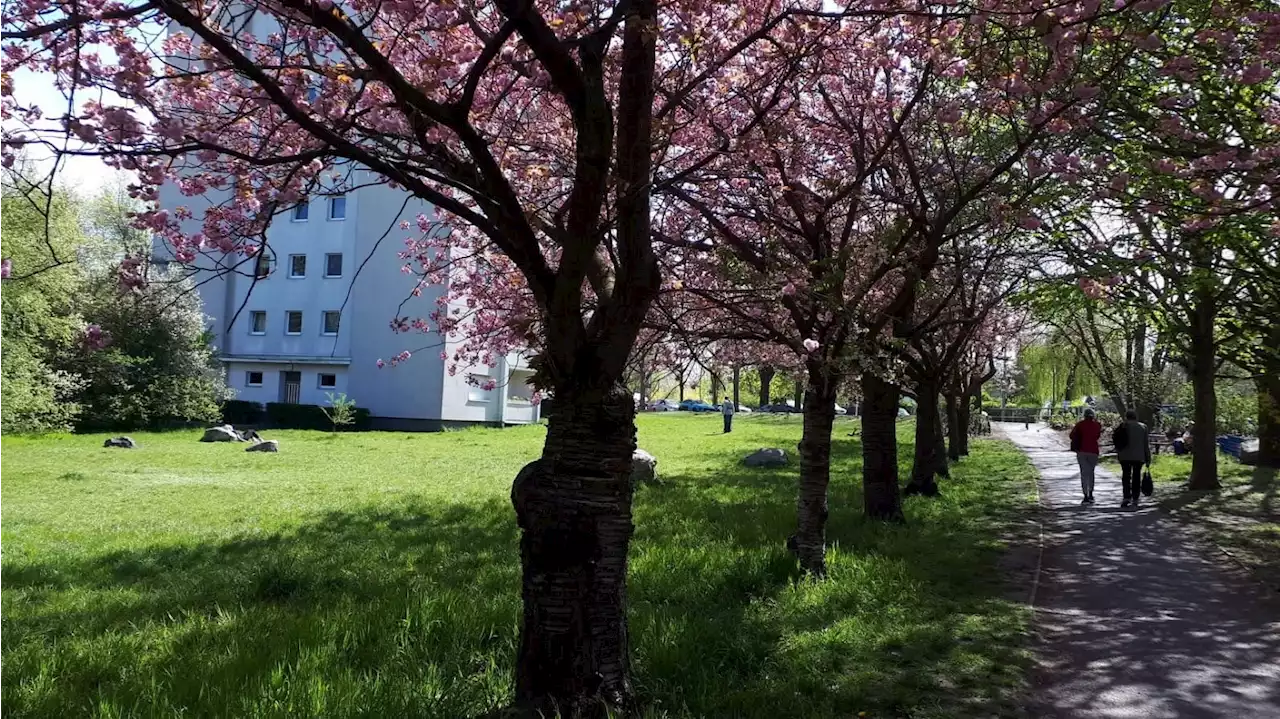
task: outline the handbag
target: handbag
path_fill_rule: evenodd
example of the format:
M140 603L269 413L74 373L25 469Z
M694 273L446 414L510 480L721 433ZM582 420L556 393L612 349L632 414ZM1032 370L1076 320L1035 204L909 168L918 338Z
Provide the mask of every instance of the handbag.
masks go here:
M1143 496L1150 497L1153 493L1154 489L1153 484L1153 479L1149 467L1144 470L1141 480L1141 485L1140 489Z

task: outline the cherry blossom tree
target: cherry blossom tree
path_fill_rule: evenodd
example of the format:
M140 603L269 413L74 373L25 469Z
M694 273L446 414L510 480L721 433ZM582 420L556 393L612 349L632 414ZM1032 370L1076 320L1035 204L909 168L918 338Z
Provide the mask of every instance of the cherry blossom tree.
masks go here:
M1100 100L1099 83L1123 68L1128 43L1089 46L1085 37L1100 8L1097 4L1065 7L1061 14L1015 13L998 22L938 14L871 21L844 19L819 28L790 62L771 68L793 79L771 84L775 91L723 98L712 89L698 97L697 135L719 143L724 153L700 165L679 164L655 188L685 212L668 214L654 229L668 249L661 257L688 304L680 330L708 337L778 345L802 362L806 381L797 531L790 544L807 570L821 574L833 408L836 390L847 375L860 374L863 383L864 505L869 516L901 521L896 452L898 353L915 330L911 320L919 295L949 241L986 226L1035 225L1027 204L1045 175L1076 177L1083 173L1082 158L1060 150ZM734 69L750 76L757 68Z
M777 49L813 9L790 3L713 4L640 0L596 4L515 2L418 4L393 0L298 0L197 4L163 0L100 3L24 0L4 8L6 70L26 69L52 77L69 98L67 116L46 120L17 101L10 73L2 88L5 113L27 127L5 133L5 153L35 143L65 152L68 132L88 151L138 175L137 197L153 202L166 183L207 202L205 209L155 207L138 218L182 264L212 256L225 266L253 268L272 219L309 194L337 193L368 185L389 185L430 204L404 261L430 279L447 268L453 296L481 304L464 323L430 309L422 319L396 318L408 327L470 332L461 361L523 345L534 351L535 383L555 396L543 457L520 472L511 494L521 529L524 612L514 695L523 707L571 716L630 706L625 587L627 547L632 530L628 474L635 441L632 400L620 383L633 345L660 282L650 234L652 163L669 149L686 97L713 78L725 88L724 64L768 35ZM140 283L136 262L125 262L120 273L125 285Z
M1256 248L1275 246L1276 183L1280 180L1280 16L1272 3L1241 0L1173 3L1154 18L1128 73L1115 87L1131 101L1099 115L1093 124L1099 146L1106 149L1104 172L1094 175L1075 219L1056 233L1065 259L1082 274L1081 289L1087 296L1136 307L1146 318L1134 345L1145 347L1148 326L1154 328L1187 368L1195 388L1195 440L1191 486L1200 489L1217 488L1216 401L1214 386L1219 363L1245 344L1241 326L1225 326L1222 319L1249 309L1258 296L1249 292L1250 283L1265 279L1276 260L1257 253Z

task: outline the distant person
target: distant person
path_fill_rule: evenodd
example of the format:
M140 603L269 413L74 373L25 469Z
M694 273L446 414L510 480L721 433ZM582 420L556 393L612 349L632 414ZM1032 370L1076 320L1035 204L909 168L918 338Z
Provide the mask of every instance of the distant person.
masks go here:
M1172 443L1175 456L1188 454L1192 451L1193 445L1193 435L1194 423L1189 422L1181 437L1174 439Z
M1099 443L1103 426L1097 421L1094 409L1088 407L1084 412L1084 418L1074 425L1070 433L1071 450L1076 453L1080 472L1083 497L1082 504L1090 504L1094 502L1093 492L1095 481L1095 471L1099 461L1100 450Z
M1122 508L1132 505L1137 506L1141 495L1141 478L1143 466L1151 463L1151 457L1148 427L1137 420L1137 413L1133 410L1128 410L1125 416L1125 421L1114 430L1113 437L1118 459L1122 468L1122 487L1123 493Z
M724 433L730 433L732 428L732 421L735 409L728 396L726 396L721 406L721 408L724 424Z

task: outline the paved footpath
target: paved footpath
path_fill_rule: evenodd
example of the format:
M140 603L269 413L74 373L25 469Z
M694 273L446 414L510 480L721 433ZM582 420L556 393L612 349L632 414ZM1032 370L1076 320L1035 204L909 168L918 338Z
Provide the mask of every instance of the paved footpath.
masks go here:
M1046 429L1001 422L997 430L1024 450L1039 471L1044 523L1044 553L1035 604L1037 650L1041 660L1033 688L1036 702L1030 714L1041 719L1280 719L1280 605L1258 585L1234 571L1226 557L1188 543L1186 535L1149 503L1137 511L1120 509L1121 491L1118 476L1098 468L1094 506L1082 506L1078 467L1059 435Z

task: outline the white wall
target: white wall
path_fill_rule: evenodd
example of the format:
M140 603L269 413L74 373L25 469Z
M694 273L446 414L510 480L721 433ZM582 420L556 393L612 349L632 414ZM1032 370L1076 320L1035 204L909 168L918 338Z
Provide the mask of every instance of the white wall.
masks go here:
M338 365L231 362L228 366L228 385L236 392L236 399L264 403L279 402L281 397L281 371L298 371L301 376L299 404L328 405L327 393L346 393L349 380L347 366ZM335 374L336 388L321 388L318 384L319 373ZM261 387L250 387L246 385L247 375L251 371L262 371L263 383Z
M401 307L416 284L416 275L401 272L404 261L397 256L405 249L404 240L416 230L416 216L432 211L427 202L411 198L406 204L406 194L383 186L360 189L360 209L356 225L357 238L350 275L355 277L351 301L353 310L348 337L352 348L351 380L348 394L362 407L368 407L376 417L441 420L441 398L446 364L439 358L440 340L436 334L398 333L391 330L390 323L397 315L426 316L434 309L439 290L426 292ZM410 361L391 367L390 359L405 350L415 351ZM401 221L408 221L413 229L406 231L399 228ZM381 370L375 365L379 358L389 363Z

